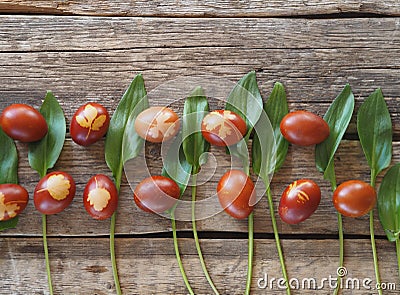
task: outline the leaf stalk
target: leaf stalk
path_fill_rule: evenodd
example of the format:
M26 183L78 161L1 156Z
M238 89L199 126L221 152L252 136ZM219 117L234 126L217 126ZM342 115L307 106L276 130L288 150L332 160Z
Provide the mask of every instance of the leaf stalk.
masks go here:
M284 257L282 250L276 221L273 202L272 195L271 191L269 186L268 185L267 193L267 197L268 201L271 220L273 228L274 235L277 249L281 267L282 273L285 280L286 290L286 294L289 295L291 294L291 290L290 288L289 281L285 264Z
M197 172L200 170L195 167L193 167L192 184L192 188L191 192L192 196L192 211L192 225L193 233L195 241L196 248L199 258L204 275L205 275L208 282L213 291L216 295L220 295L208 272L202 253L197 232L196 224L195 209L197 181Z
M171 220L173 235L174 248L177 260L181 274L189 294L194 295L194 293L191 287L185 272L180 255L179 250L177 236L176 224L174 212L173 210L171 213Z
M45 258L46 267L48 282L48 286L50 295L53 295L53 289L51 275L50 263L49 256L47 240L47 218L45 214L42 214L42 229L43 239L43 243Z

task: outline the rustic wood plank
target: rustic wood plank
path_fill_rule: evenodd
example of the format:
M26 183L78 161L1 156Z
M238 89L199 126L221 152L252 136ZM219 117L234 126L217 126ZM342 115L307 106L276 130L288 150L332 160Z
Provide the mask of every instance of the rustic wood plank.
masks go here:
M297 49L312 48L316 49L333 48L364 48L387 49L398 48L400 19L398 18L325 19L243 18L202 19L194 18L138 18L76 17L38 16L16 16L0 15L0 51L38 51L42 52L55 51L89 51L119 49L186 47L232 47L282 49L293 48Z
M90 235L108 235L109 221L98 221L91 219L84 209L82 202L82 195L85 184L90 177L97 173L103 173L111 175L104 161L103 142L99 142L87 149L78 146L68 139L56 168L71 173L77 184L77 191L75 199L71 206L62 213L48 217L48 232L49 236ZM282 223L278 217L278 226L281 234L336 234L337 230L336 212L331 203L332 192L329 184L316 169L314 163L314 152L312 148L291 147L285 163L281 170L274 175L271 186L275 202L275 210L278 205L280 196L286 186L293 181L300 178L310 178L316 181L321 187L323 197L320 206L311 219L294 226ZM130 186L124 180L121 192L117 222L117 234L167 232L171 230L171 224L168 219L143 212L135 206ZM336 158L337 183L350 179L360 179L369 182L369 170L358 141L344 141L339 148ZM218 215L197 222L198 231L206 231L247 232L247 220L238 221L222 212ZM28 235L41 236L40 214L34 210L32 199L27 208L22 214L17 228L0 233L0 235ZM208 183L199 187L198 192L198 199L213 195L219 178L230 166L231 162L222 150L213 149L217 158L221 160L215 175ZM23 145L18 145L20 157L20 166L19 171L21 184L27 188L31 196L38 180L37 173L30 169L27 159L27 148ZM272 230L266 199L260 201L255 210L255 231L259 233L270 234ZM368 217L356 218L344 218L344 229L346 234L355 234L368 235ZM149 157L148 166L151 173L156 174L160 173L162 164L161 159L157 155L157 149L152 145L146 150ZM400 143L395 142L393 151L394 157L393 162L400 163ZM191 222L178 222L178 228L182 230L191 231ZM212 203L210 198L210 203L201 208L211 213L218 203ZM375 226L377 235L385 236L376 217ZM139 167L133 186L149 174L139 175ZM185 196L189 200L189 190Z
M269 94L275 81L281 81L286 87L291 109L310 109L321 115L347 82L351 84L357 102L356 109L367 96L379 86L383 89L394 123L394 133L398 139L400 132L399 118L400 86L397 79L400 65L400 48L396 47L390 50L365 48L359 49L306 49L298 50L239 48L196 48L143 49L99 52L0 53L0 79L3 85L0 94L0 109L4 108L10 101L28 103L38 107L46 91L50 88L59 99L66 113L67 119L71 118L79 104L92 100L102 103L112 112L115 108L120 98L136 72L143 72L148 92L168 81L184 76L197 76L216 77L236 81L249 70L256 69L259 86L265 99ZM164 102L171 102L178 97L158 97ZM355 127L353 123L349 132L355 134ZM391 58L386 59L389 51ZM152 103L158 104L153 98Z
M49 245L53 283L56 294L115 294L109 255L108 242L107 238L86 239L68 238L58 239L50 238ZM176 263L172 239L119 239L115 240L122 291L126 294L185 294L186 291ZM28 239L14 238L1 238L0 243L0 261L3 270L0 274L0 279L2 283L1 294L47 294L47 283L41 239L35 238ZM247 267L247 240L227 240L200 240L204 257L210 273L221 294L243 294ZM293 279L297 279L301 283L303 279L314 278L320 286L322 278L336 278L336 267L338 259L338 242L334 240L289 240L282 240L289 276ZM343 285L346 286L346 280L351 278L360 281L360 288L352 290L352 284L347 284L348 288L342 294L376 294L362 286L362 280L370 278L370 287L376 286L369 240L348 240L345 244L346 253L345 264L349 274L343 278ZM276 294L286 294L283 290L278 288L276 282L267 289L258 287L258 280L268 275L269 279L282 277L274 241L270 240L255 240L255 259L252 286L252 294L265 294L265 292ZM203 276L192 239L180 239L179 244L181 251L183 263L192 286L197 294L210 294L211 290ZM398 281L394 246L387 241L379 240L377 244L382 278L382 282L396 285L396 290L386 290L384 294L398 294ZM315 294L315 290L308 289L305 283L305 289L294 290L294 294ZM326 281L324 287L317 294L330 294L332 290ZM261 287L264 282L260 281Z
M268 1L257 0L231 1L226 0L217 2L209 0L205 1L184 0L178 1L147 1L143 0L135 1L120 0L114 1L106 0L81 2L72 0L64 1L2 0L0 3L0 12L13 13L61 14L91 15L122 16L151 16L168 17L172 16L187 17L260 17L287 16L322 15L341 13L369 13L389 15L400 15L400 6L398 1L393 0L381 2L370 0L365 1L349 0L340 1L296 0L284 1L280 0Z

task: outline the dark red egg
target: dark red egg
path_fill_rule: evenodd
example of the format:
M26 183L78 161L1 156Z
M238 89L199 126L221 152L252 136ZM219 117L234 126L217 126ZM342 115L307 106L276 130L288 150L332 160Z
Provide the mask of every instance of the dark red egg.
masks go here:
M84 146L88 146L96 142L102 138L106 133L108 129L110 121L110 117L105 107L100 104L91 102L84 105L79 108L75 113L71 121L70 130L71 137L73 141L80 145Z
M217 192L219 201L222 207L226 213L237 219L243 219L249 216L253 209L256 198L255 186L253 182L248 175L243 172L239 170L230 170L223 175L220 180L217 187Z
M34 204L36 209L40 212L47 215L54 214L58 213L64 210L72 201L75 195L76 188L75 183L72 177L68 174L64 172L56 171L48 174L40 180L35 189L34 194Z
M375 189L369 184L359 180L349 180L339 185L334 192L333 197L333 203L335 207L338 212L345 216L352 217L358 217L362 216L366 214L373 209L377 201L377 195Z
M314 181L307 179L302 179L293 182L288 186L286 188L282 194L279 205L278 211L280 216L283 221L289 224L297 224L309 218L317 209L321 199L321 191L318 185Z
M29 198L27 190L21 186L17 184L0 184L0 221L5 221L11 219L15 217L19 214L26 208Z
M161 213L172 208L180 197L180 191L179 187L176 182L169 178L162 176L152 176L145 179L139 183L136 187L134 191L134 200L137 206L143 210L147 212Z
M302 111L295 111L288 114L283 118L280 124L280 129L283 136L287 140L293 144L301 146L308 146L317 144L322 142L328 137L330 132L329 125L320 117L310 112L301 110Z
M239 115L235 113L228 110L215 110L206 115L202 120L201 129L203 137L212 145L219 146L230 146L235 144L239 142L243 137L246 133L247 128L246 123Z
M46 135L48 131L48 127L45 119L41 113L32 107L28 105L24 104L12 104L4 109L0 117L0 125L4 132L10 137L16 140L23 142L33 142L37 141L41 139Z
M86 210L94 219L103 220L111 217L117 208L118 202L118 192L116 187L113 181L107 176L102 174L98 174L90 178L84 190L83 196L83 200L84 206Z

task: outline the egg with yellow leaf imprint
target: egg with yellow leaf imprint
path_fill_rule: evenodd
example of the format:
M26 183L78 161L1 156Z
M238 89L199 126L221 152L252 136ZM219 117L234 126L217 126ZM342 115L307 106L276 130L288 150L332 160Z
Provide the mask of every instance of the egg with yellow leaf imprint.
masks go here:
M27 205L29 198L28 193L25 188L17 184L0 184L0 221L5 221L11 219L15 217L24 210Z
M136 117L134 125L135 130L139 136L146 140L150 142L156 143L160 143L172 139L178 132L180 127L180 123L178 115L171 109L167 107L159 106L155 106L144 110Z
M243 137L246 133L247 129L246 122L237 114L228 110L215 110L206 115L203 119L201 126L201 131L203 136L211 145L220 146L230 146L238 143Z
M95 219L102 220L106 219L112 216L112 215L117 208L118 202L118 192L115 185L111 179L105 175L101 174L98 174L90 178L84 190L83 196L83 200L84 206L89 215Z
M34 204L36 209L40 212L47 215L54 214L58 213L64 210L72 201L75 195L76 188L75 183L72 177L68 173L57 171L48 174L40 180L35 189L34 194Z
M70 131L71 137L73 141L80 145L84 146L88 146L96 142L103 137L106 133L108 129L110 121L110 117L105 107L100 104L91 102L80 107L75 113L71 121Z

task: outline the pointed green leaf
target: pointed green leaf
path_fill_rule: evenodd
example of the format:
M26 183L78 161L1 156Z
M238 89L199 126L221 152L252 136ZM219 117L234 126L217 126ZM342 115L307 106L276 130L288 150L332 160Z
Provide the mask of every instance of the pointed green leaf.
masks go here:
M64 144L66 132L66 120L62 109L52 92L48 91L44 101L40 109L40 113L44 116L48 126L48 132L44 138L37 142L29 143L29 153L28 155L30 166L39 173L40 177L44 177L46 174L48 169L53 168L59 157Z
M179 185L181 196L184 192L188 184L190 177L192 169L192 165L187 162L182 145L182 134L180 133L174 140L174 141L169 148L166 156L163 160L163 166L162 175L166 177L170 178L176 182Z
M9 137L5 133L0 126L0 184L7 183L18 183L18 175L17 171L18 165L18 156L16 147L14 141Z
M267 180L269 174L278 171L282 165L286 157L289 145L282 135L280 129L280 123L282 119L288 112L288 107L285 89L281 83L276 82L270 96L264 106L264 110L267 116L267 119L263 118L263 113L261 116L259 121L255 127L255 131L252 149L252 164L254 172L265 180ZM271 126L272 131L266 127Z
M382 93L381 89L378 89L371 94L361 106L358 112L357 121L357 128L360 141L365 155L371 170L371 177L374 183L375 182L376 176L384 169L390 165L392 153L392 127L390 115Z
M124 131L124 135L122 145L122 163L125 164L129 160L134 158L139 155L144 143L144 139L141 138L137 133L134 127L135 120L140 113L149 107L148 97L144 96L136 105L129 118Z
M105 158L108 166L112 172L114 177L120 177L122 171L123 163L129 159L134 157L140 150L144 141L136 136L132 138L127 137L125 145L123 143L124 134L130 115L135 109L137 104L140 102L140 108L136 108L138 114L140 109L144 109L148 107L148 104L146 96L146 91L143 78L141 74L138 74L133 80L121 99L111 119L109 129L107 133L105 144ZM134 129L131 123L128 128ZM134 122L133 117L130 122Z
M182 136L183 138L183 149L187 162L193 166L197 170L200 166L200 156L209 150L210 144L203 138L201 131L201 124L204 117L209 109L207 99L202 88L198 86L185 101L184 105L183 116Z
M0 231L2 231L8 229L12 229L16 227L18 223L19 217L17 216L13 218L6 221L1 221L0 224Z
M388 170L383 179L380 186L378 194L378 208L379 218L383 228L385 231L389 240L393 242L399 239L400 229L400 163L394 166Z
M248 172L249 168L249 156L247 144L253 129L260 117L263 110L263 103L257 82L255 72L251 71L239 80L228 96L225 108L241 116L246 123L247 128L247 132L244 138L237 144L226 148L226 152L242 160L245 172Z
M354 96L349 85L347 84L339 95L335 99L325 114L324 119L328 124L330 128L330 133L328 138L324 141L316 146L315 154L316 166L319 171L324 173L324 178L336 183L334 169L334 157L335 153L346 130L351 119L354 108Z
M228 97L225 109L236 113L242 117L245 121L247 126L247 134L250 134L253 128L257 122L262 112L263 108L263 103L261 95L257 83L255 71L251 71L242 78L235 86L231 92Z

